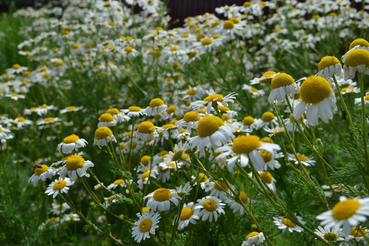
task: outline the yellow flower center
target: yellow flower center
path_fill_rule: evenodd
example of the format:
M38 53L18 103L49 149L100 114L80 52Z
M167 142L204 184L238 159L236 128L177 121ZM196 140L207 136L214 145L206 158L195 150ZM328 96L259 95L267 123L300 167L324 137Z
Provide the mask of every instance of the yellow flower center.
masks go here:
M147 155L143 156L141 159L141 163L145 166L147 166L149 163L151 159L151 157Z
M291 220L287 218L283 218L282 221L283 224L287 226L292 228L296 226Z
M227 184L221 181L215 181L214 184L214 188L220 191L227 191L228 189L227 185L225 185Z
M149 177L150 172L148 171L147 171L143 173L141 177L141 180L144 181L145 181L145 179Z
M207 199L207 201L206 199L203 205L204 209L205 209L210 212L215 211L217 207L217 205L215 201L211 199Z
M187 90L186 93L188 95L196 95L197 93L197 91L195 89L191 88Z
M224 113L230 110L230 108L225 106L219 105L218 108L220 111Z
M305 161L303 162L307 161L307 157L305 155L299 154L298 153L297 157L299 161ZM295 158L296 160L296 157Z
M138 144L134 141L133 141L129 143L128 146L130 149L135 149L137 145Z
M230 21L232 20L228 20L226 21L225 21L223 25L223 29L229 30L234 28L234 22Z
M235 154L248 154L261 146L261 142L259 137L254 135L251 135L247 136L240 136L235 139L232 146L232 150L233 150Z
M18 122L24 122L27 120L23 117L18 117L16 118Z
M199 173L196 180L199 182L204 182L208 180L208 177L203 173Z
M279 73L272 79L271 84L271 88L274 89L289 85L293 84L294 83L294 79L289 75L285 73Z
M193 211L191 208L183 208L180 215L180 219L184 221L185 220L186 220L190 219L194 212Z
M200 120L200 116L197 112L196 114L196 111L192 111L188 112L184 115L183 120L187 122L193 122L198 121Z
M129 53L133 52L133 48L131 46L127 46L124 48L125 52Z
M337 240L338 239L338 235L336 233L330 232L326 232L323 236L325 240L327 240L329 242L333 242Z
M130 111L128 112L140 112L141 110L141 108L137 106L130 106L128 110Z
M171 50L173 52L178 50L178 47L176 46L174 46L170 48L170 52Z
M243 122L242 120L243 125L248 126L254 123L255 121L253 117L251 116L246 116L245 118L244 116Z
M12 67L13 69L17 69L16 70L21 68L22 67L18 64L14 64Z
M152 226L152 221L153 220L146 218L142 220L139 225L139 229L142 233L150 231L150 230Z
M214 116L206 116L199 120L198 127L198 135L202 138L204 138L210 136L220 129L220 127L224 125L224 124L223 120L218 117Z
M360 38L359 38L357 39L356 39L350 44L349 49L351 49L358 45L365 47L369 47L369 42L364 39Z
M69 136L64 138L63 142L67 144L74 143L78 141L80 139L77 135L73 134Z
M115 180L114 183L116 185L124 184L125 183L123 179L117 179L119 180Z
M172 105L173 106L169 106L167 109L167 113L169 114L174 113L177 109L177 107Z
M63 180L60 180L54 183L56 184L53 185L53 189L56 190L60 190L67 186L67 182Z
M318 65L318 70L320 71L328 67L333 66L337 64L340 64L340 62L336 57L332 56L326 56L322 58Z
M117 108L110 108L112 109L108 109L107 112L108 113L112 115L116 115L121 113L120 112Z
M95 132L95 139L104 139L113 135L112 131L107 127L103 126L101 127L99 127Z
M59 60L57 61L55 61L53 65L55 67L62 66L63 65L63 61Z
M75 106L69 106L65 109L68 111L76 110L78 108Z
M13 97L19 97L19 94L13 93L10 95Z
M332 215L335 219L340 220L344 220L349 218L356 213L360 206L360 202L354 199L350 198L336 204L333 208L332 211Z
M211 102L222 102L223 100L223 95L219 94L212 94L214 95L210 95L205 98L204 97L204 101Z
M152 99L149 104L149 107L153 108L156 107L164 105L164 104L163 100L159 98L154 98L156 99Z
M240 22L240 20L238 18L234 17L229 20L231 21L235 24L241 23Z
M344 62L344 64L347 66L354 67L365 64L368 68L369 66L369 51L362 49L358 49L351 51L347 56Z
M264 79L271 77L277 73L273 71L268 71L264 73L261 78L261 79L265 78Z
M275 120L275 115L271 112L267 111L269 112L265 112L262 116L262 118L261 118L263 122L269 122L273 120L274 118Z
M110 122L114 121L114 120L113 116L109 113L105 113L101 115L99 119L100 122Z
M173 154L172 161L176 161L180 159L181 158L183 153L183 149L179 149L174 155Z
M331 87L329 83L325 78L317 76L309 76L302 84L300 90L300 95L302 100L306 103L316 104L322 101L330 96L332 90Z
M250 2L246 1L245 3L244 1L243 7L248 7L252 6L252 2Z
M272 139L268 137L263 137L261 140L261 142L274 143Z
M145 212L148 212L150 208L148 207L143 207L142 210L143 214Z
M221 35L217 34L214 34L213 37L213 39L216 39L221 38Z
M249 238L254 237L259 235L259 233L257 232L250 232L252 233L248 234L245 240L247 241Z
M171 197L172 199L172 195L169 189L164 188L160 188L156 190L155 191L153 195L153 197L155 200L160 202L170 200Z
M54 121L55 118L51 117L48 117L44 119L44 122L49 122Z
M259 152L260 154L263 158L265 163L266 163L272 160L272 156L271 153L265 150L262 150Z
M43 173L47 171L49 168L48 166L43 164L42 166L41 164L41 168L39 168L36 166L34 170L34 174L38 176L39 176ZM0 129L1 131L1 127Z
M213 42L211 38L203 38L201 42L202 47L203 46L206 46L212 44Z
M367 233L367 231L361 227L359 226L357 227L352 227L351 230L351 235L355 237L362 237L366 235Z
M141 133L147 134L151 134L155 132L155 128L154 124L149 121L145 121L141 123L138 128L138 132Z
M113 194L112 196L108 197L107 201L110 203L112 203L113 199L114 201L115 196Z
M68 171L71 171L76 170L83 167L85 162L85 161L81 156L77 155L71 155L73 156L69 156L66 160L66 167Z
M241 191L239 195L240 200L245 204L248 202L248 197L246 193Z
M346 88L342 88L341 91L342 92L349 92L347 91L353 92L354 90L354 88L352 87L344 87Z
M270 172L264 171L260 173L260 176L263 181L268 184L272 183L272 176Z

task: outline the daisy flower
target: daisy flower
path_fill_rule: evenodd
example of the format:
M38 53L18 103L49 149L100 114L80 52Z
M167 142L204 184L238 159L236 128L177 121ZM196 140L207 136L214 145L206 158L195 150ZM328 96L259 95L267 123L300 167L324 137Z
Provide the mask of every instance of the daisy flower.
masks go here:
M250 82L251 85L255 84L266 83L270 83L273 78L277 75L280 74L273 71L268 71L266 72L259 78L255 78L252 80Z
M331 228L318 226L318 229L315 230L315 233L326 241L329 242L333 242L344 241L342 230L341 228Z
M57 149L57 151L67 154L72 153L72 151L76 151L80 148L84 147L87 145L87 141L84 139L80 139L77 135L73 134L71 136L65 137L62 143L58 144Z
M233 186L229 184L230 183L226 180L221 179L216 181L208 183L206 188L205 189L206 193L210 191L210 196L213 196L218 198L224 201L228 200L232 193L228 187L230 185L233 189ZM226 182L227 184L228 182L228 186L227 186Z
M78 214L74 213L69 213L71 214L65 214L63 217L64 221L80 221L80 218Z
M262 90L259 90L256 88L252 86L250 86L246 84L245 83L242 87L242 90L245 90L252 94L252 95L256 97L261 96L262 96L266 93Z
M197 183L200 184L201 188L204 189L207 187L209 182L210 182L206 174L202 173L198 173L198 175L196 176L192 175L191 178L193 180Z
M149 121L145 121L139 124L137 132L137 137L143 141L145 141L149 139L154 138L158 135L156 131L156 129L153 123Z
M104 197L104 206L107 207L108 207L114 203L118 202L119 196L120 195L112 195L108 197Z
M12 94L5 94L5 97L9 97L10 99L18 101L16 100L20 99L24 99L26 97L23 95L15 93L10 93Z
M110 190L113 189L114 189L119 186L123 188L126 187L125 181L122 179L118 179L116 180L106 188Z
M132 237L134 237L134 240L139 243L143 240L150 238L150 234L154 235L155 233L155 229L159 227L158 224L160 219L160 215L161 214L157 213L154 214L154 210L149 212L145 212L141 215L140 213L135 214L140 218L135 222L134 221L135 226L132 229Z
M167 110L167 105L165 105L163 100L159 98L155 98L151 100L148 107L145 109L145 113L149 116L153 116L162 114L163 113Z
M223 207L226 205L220 201L222 200L212 196L207 196L205 197L197 200L197 204L195 204L193 208L196 209L203 209L199 212L198 216L202 218L202 222L203 221L209 220L211 222L213 221L213 217L215 222L218 220L218 216L222 215L220 214L225 214Z
M73 106L69 106L65 108L61 110L60 109L60 114L64 114L68 112L75 112L80 110L84 108L81 106L82 107Z
M247 235L245 241L244 240L241 246L250 246L259 245L264 242L265 238L262 232L261 233L257 232L254 231Z
M280 230L281 228L284 233L287 229L291 232L295 231L298 232L302 232L303 230L304 229L294 223L288 218L284 217L273 217L274 221L273 221L275 225L277 225ZM307 222L302 221L302 219L300 216L296 216L300 223L304 224Z
M317 76L309 76L302 84L300 90L300 94L301 98L298 105L294 109L293 115L296 120L299 120L306 109L307 120L311 125L315 126L319 124L318 116L326 123L333 118L333 113L336 109L336 100L334 92L332 89L330 84L325 78Z
M311 157L308 157L302 154L297 153L297 156L298 160L297 160L295 155L293 154L289 154L288 152L288 159L289 161L293 161L296 163L294 164L299 164L299 160L303 165L308 166L312 166L314 165L316 161Z
M200 218L199 216L200 208L194 208L194 204L195 203L191 202L187 204L184 204L179 217L178 222L178 230L182 230L188 226L190 224L188 223L195 224L196 224L196 220L199 220ZM177 217L173 220L176 221Z
M116 126L117 123L114 118L112 114L108 113L105 113L101 115L99 119L98 127L102 127L103 126L109 127Z
M138 117L146 114L145 111L140 108L141 107L135 106L131 106L127 109L123 109L122 111L127 114L128 117Z
M185 195L189 196L192 189L192 187L190 183L191 182L187 182L185 185L181 185L178 187L176 189L177 194L181 197L185 196Z
M32 125L34 123L30 120L26 119L23 117L17 117L13 120L10 120L10 123L16 125L17 129L23 129L23 127L28 125Z
M59 172L60 177L63 178L68 174L68 176L72 182L77 180L78 176L82 177L84 176L88 177L90 176L87 172L88 167L92 167L95 165L90 161L86 161L79 155L72 155L66 158L65 164Z
M68 185L69 187L75 183L68 178L61 178L57 179L50 184L45 192L45 193L49 195L53 195L53 199L54 198L60 193L67 193L69 189Z
M258 151L265 150L272 154L273 152L280 149L279 145L271 143L262 142L258 136L254 135L247 136L240 136L234 139L233 143L224 146L217 149L216 152L224 152L215 159L223 158L225 156L231 156L227 161L228 170L233 173L233 169L237 161L239 161L242 167L246 167L249 163L250 160L256 170L261 171L264 169L265 162L262 156Z
M319 71L316 75L316 76L320 76L325 78L328 79L334 76L341 76L342 72L342 66L340 62L336 57L332 56L326 56L322 58L318 65L318 69Z
M278 125L277 119L276 118L273 112L267 111L268 112L264 112L260 120L255 123L257 125L258 129L265 128L263 127L270 126L272 128Z
M343 66L344 72L344 77L345 79L354 78L357 72L364 74L369 74L369 51L364 49L357 49L352 51L347 55L347 56L344 61L344 68Z
M154 211L158 210L159 212L164 211L166 211L170 209L170 202L171 202L176 206L178 206L178 202L182 199L180 198L175 190L171 190L164 188L158 188L153 192L144 197L144 199L148 199L147 206L148 207L150 207Z
M61 120L61 119L57 117L45 117L47 118L37 120L36 123L38 125L42 126L58 122L62 121Z
M54 174L56 173L56 169L55 169L52 167L48 167L48 166L44 164L40 165L39 164L35 164L34 167L34 174L29 178L28 182L33 184L36 187L40 179L44 181L46 181L46 179L51 179Z
M365 106L367 104L369 104L369 92L366 92L365 96L364 97L364 102ZM355 98L354 102L357 106L358 105L360 104L361 106L361 98Z
M100 126L95 132L94 145L96 145L100 148L107 145L109 142L114 141L112 142L117 142L117 141L112 132L109 128L105 126Z
M290 116L288 118L284 119L283 120L285 126L287 130L288 131L290 132L299 131L299 127L296 125L298 124L294 118L292 114L290 114ZM309 125L303 114L302 113L300 120L305 126L305 127L309 128Z
M55 201L51 204L52 206L51 212L56 215L58 215L63 214L66 210L70 209L70 206L66 203L65 202L61 204L57 203L57 200L53 200Z
M343 231L346 236L350 234L350 230L352 226L357 226L360 222L364 222L367 220L365 216L369 216L369 198L360 199L350 198L346 198L345 196L341 196L338 203L334 206L332 210L327 211L317 216L317 220L322 220L321 225L330 228L338 228L343 227Z
M264 185L268 186L268 188L274 192L276 192L276 187L275 185L276 181L272 176L270 172L266 171L261 171L263 172L259 172L260 177L263 182Z
M197 131L198 132L198 136L188 139L191 146L191 150L198 146L200 152L200 156L205 155L205 148L211 148L215 149L228 142L233 139L232 129L229 124L225 124L223 120L216 116L209 115L204 117L199 120Z
M182 119L176 122L175 125L179 129L186 127L188 132L191 132L191 129L197 129L199 120L201 119L200 114L199 114L195 111L186 112Z
M130 117L125 115L116 108L111 108L107 110L107 113L111 114L116 122L119 123L125 122L130 120Z
M294 79L289 75L285 73L279 73L272 79L271 84L271 89L272 89L269 95L268 100L271 105L275 100L278 101L284 101L286 96L290 96L292 98L294 97L296 86Z
M211 108L213 107L217 107L217 105L226 106L228 106L228 103L232 103L234 102L233 100L237 94L233 92L224 97L222 94L213 94L206 97L201 101L201 100L193 102L191 102L190 107L194 108L198 113L199 109L206 105L207 107L207 112L211 112Z
M256 123L257 121L251 116L246 116L242 121L242 126L243 124L242 129L245 130L250 130L252 132L253 130L258 128L257 124Z
M355 226L351 228L351 230L350 235L346 236L345 241L349 241L354 240L357 242L363 242L363 245L367 245L367 240L368 236L367 235L368 231L367 228L364 228L360 226Z
M360 93L360 88L356 87L345 87L341 89L341 93L342 95L354 93Z
M369 42L362 38L357 38L359 39L356 39L352 42L351 43L349 47L349 51L348 51L342 56L341 60L344 62L347 56L351 51L359 49L364 49L369 51Z
M238 193L237 197L233 197L232 199L228 199L226 202L230 207L233 211L233 213L237 213L239 211L242 216L245 212L245 210L244 208L240 202L242 201L243 204L246 205L250 203L250 201L246 193L242 191Z

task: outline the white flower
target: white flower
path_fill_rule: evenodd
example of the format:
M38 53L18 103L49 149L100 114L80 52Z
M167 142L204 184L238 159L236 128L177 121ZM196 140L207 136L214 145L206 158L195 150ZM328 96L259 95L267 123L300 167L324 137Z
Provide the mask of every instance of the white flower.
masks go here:
M77 135L73 134L69 136L65 138L64 138L63 142L58 145L56 150L65 154L69 154L73 152L71 151L77 151L79 148L84 147L87 145L87 141L84 139L80 139Z
M261 233L257 232L251 232L246 238L243 242L241 246L251 246L258 245L264 242L265 238L262 232Z
M296 231L297 232L301 232L304 230L301 227L293 223L289 218L283 217L273 217L274 221L273 221L275 225L277 225L280 230L281 228L283 232L285 232L287 228L290 232ZM300 223L304 224L307 222L302 221L302 219L300 216L296 216Z
M199 212L198 216L202 218L202 221L205 221L209 219L210 222L212 222L214 217L214 221L217 221L219 216L222 214L226 214L223 208L226 205L220 201L222 200L212 196L207 196L205 197L197 200L197 204L195 204L193 208L196 209L203 209Z
M177 218L178 220L178 230L182 230L190 224L188 223L195 224L196 224L196 220L198 220L200 219L199 214L199 208L194 209L194 204L195 203L191 202L187 204L184 204L181 212L179 218L176 217L174 220L175 222Z
M68 176L73 182L77 180L78 176L81 177L85 176L87 177L91 176L87 173L87 169L94 166L94 164L90 161L86 161L79 155L72 155L66 158L65 164L59 172L60 177L63 178L68 174Z
M315 230L315 233L322 238L327 241L330 242L344 241L342 230L343 229L337 228L331 228L318 226L318 229Z
M60 193L67 193L69 189L68 185L69 187L75 183L68 178L60 178L54 181L50 184L45 192L45 193L49 195L53 195L53 199L54 198Z
M157 224L159 223L160 216L159 212L154 214L154 211L143 213L142 215L138 213L136 215L140 218L134 223L135 225L132 229L132 237L133 235L135 241L139 243L143 240L150 238L150 234L155 234L155 229L159 227Z
M144 197L144 199L148 199L147 205L146 206L151 208L154 211L158 210L159 211L166 211L170 209L170 202L172 202L176 207L178 204L179 200L181 200L181 196L180 198L175 190L171 190L164 188L158 188L153 192Z

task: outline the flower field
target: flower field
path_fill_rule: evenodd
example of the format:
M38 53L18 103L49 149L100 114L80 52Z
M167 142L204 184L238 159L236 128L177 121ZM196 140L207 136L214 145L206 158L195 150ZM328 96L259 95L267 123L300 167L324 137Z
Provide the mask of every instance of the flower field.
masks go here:
M38 9L27 8L0 16L0 245L7 245L233 245L367 245L369 241L369 121L368 115L369 92L369 1L326 1L247 1L241 6L232 5L216 8L214 12L186 18L182 27L169 28L176 21L169 16L165 3L157 0L66 0L52 1Z

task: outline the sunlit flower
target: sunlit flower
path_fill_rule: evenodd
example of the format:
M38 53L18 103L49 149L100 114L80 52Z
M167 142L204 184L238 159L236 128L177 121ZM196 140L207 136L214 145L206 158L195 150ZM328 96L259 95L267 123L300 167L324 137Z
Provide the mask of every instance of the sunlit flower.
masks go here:
M203 221L209 220L209 222L215 221L216 222L221 214L225 214L223 207L226 205L220 201L222 200L212 196L207 196L205 197L197 200L197 202L194 206L193 209L201 209L201 210L198 215L202 220Z
M318 226L318 229L315 230L315 233L326 241L331 242L345 241L344 240L342 230L341 228L330 228Z
M295 231L298 232L302 232L304 229L292 222L289 218L283 217L273 217L274 221L273 221L275 225L277 225L280 230L281 228L284 233L287 229L291 232ZM307 222L302 221L302 219L300 216L296 216L300 223L304 224Z
M151 100L148 107L145 109L145 113L149 116L153 116L161 114L165 112L167 108L167 105L165 105L162 99L158 98L155 98Z
M342 73L342 66L340 62L336 57L332 56L326 56L322 58L318 65L318 69L319 71L316 76L320 76L325 78L328 79L334 76L340 76Z
M77 180L78 176L81 177L85 176L87 177L91 176L87 173L87 169L94 166L94 164L90 161L86 161L79 155L72 155L66 158L65 164L59 172L60 177L63 178L68 174L68 176L72 182Z
M112 132L108 127L104 126L100 127L95 131L94 145L96 145L100 148L107 145L109 142L114 141L112 142L117 142Z
M127 187L126 186L125 181L122 179L118 179L116 180L106 188L110 189L108 190L114 189L119 186L123 188Z
M158 135L156 131L156 128L152 122L148 121L145 121L139 124L137 132L137 137L143 141L154 138Z
M153 192L144 197L144 199L148 199L147 205L146 206L154 210L152 211L157 211L157 209L160 213L162 211L166 211L170 209L170 202L171 202L176 206L178 206L178 202L182 199L180 198L175 190L171 190L164 188L158 188Z
M64 138L63 142L59 143L57 147L57 151L67 154L72 153L72 151L76 151L80 148L84 147L87 145L87 141L84 139L80 139L77 135L73 134L69 136Z
M132 229L132 236L136 242L140 243L143 240L147 240L145 239L150 238L150 234L155 235L155 229L159 227L157 224L159 223L160 218L160 214L158 213L154 213L154 211L148 211L150 212L145 212L141 215L140 213L135 214L140 218L138 220L134 222L135 226Z
M294 164L299 164L299 162L306 166L312 166L314 165L316 161L311 157L308 157L302 154L297 153L297 158L296 157L294 154L288 154L288 159L289 161L293 161L296 163ZM297 159L298 158L298 161Z
M268 102L272 104L274 100L279 101L284 101L286 96L290 96L292 98L294 97L296 86L294 79L289 75L285 73L280 73L275 76L274 77L271 82L271 91L268 98Z
M34 184L32 185L37 186L38 182L40 179L44 181L46 181L46 179L51 179L54 174L56 173L56 169L55 169L52 167L48 167L48 166L44 164L40 165L39 164L35 164L34 167L34 174L29 178L28 182Z
M259 245L264 242L265 238L262 232L261 233L254 231L247 235L245 241L244 240L241 246L252 246Z
M50 184L45 192L45 193L49 195L53 195L53 199L54 198L60 193L67 193L69 189L68 185L69 187L75 183L68 178L60 178L54 181Z
M190 224L188 223L195 224L196 224L196 221L200 219L199 214L199 208L195 209L194 207L194 203L192 202L191 202L187 204L184 204L178 219L178 230L182 230L188 226ZM176 221L177 217L173 220Z
M351 51L347 56L344 61L344 77L345 79L354 78L357 72L364 74L369 74L369 51L364 49L358 49Z

